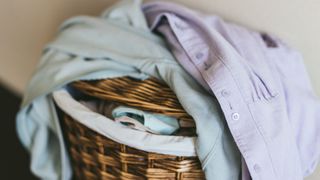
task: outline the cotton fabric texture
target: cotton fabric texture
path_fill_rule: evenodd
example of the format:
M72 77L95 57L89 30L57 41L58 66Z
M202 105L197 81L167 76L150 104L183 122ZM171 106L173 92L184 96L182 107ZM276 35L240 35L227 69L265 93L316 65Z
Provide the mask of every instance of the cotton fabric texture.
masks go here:
M318 162L320 149L320 104L311 86L300 54L289 47L277 38L266 34L253 31L237 25L225 22L217 16L210 16L202 14L172 3L158 1L146 4L143 9L148 21L149 25L154 32L164 37L171 51L179 62L206 90L214 95L218 100L234 139L247 165L248 170L243 169L242 178L246 180L251 178L255 180L299 180L313 172Z
M92 80L125 76L130 76L135 78L142 79L152 76L161 79L171 87L184 109L194 118L197 128L198 137L195 145L198 156L202 164L207 179L236 179L240 177L241 156L230 133L220 107L215 98L204 90L176 61L168 49L163 39L150 31L141 8L141 2L137 0L124 0L109 9L99 18L82 16L67 20L61 27L57 38L45 48L40 62L26 90L20 111L17 116L17 129L20 140L31 154L31 171L41 179L70 179L72 174L70 165L52 96L53 91L65 88L66 84L76 80Z
M196 137L169 136L157 135L135 130L134 130L129 127L117 123L113 120L93 111L84 105L76 101L68 91L63 89L61 90L57 90L52 93L54 101L60 109L70 116L76 121L92 129L106 137L112 140L144 151L164 154L168 154L178 156L196 156L195 147L195 143Z
M143 111L136 108L118 105L114 102L102 100L94 100L96 99L86 100L80 98L82 97L78 97L80 103L88 108L92 111L100 114L108 118L112 119L116 122L137 130L142 131L146 131L153 134L170 135L180 128L180 123L177 118L157 113L152 113L147 111Z
M113 117L117 123L128 124L130 125L127 125L135 129L150 132L156 134L169 135L173 133L179 129L179 124L177 119L176 118L160 114L152 113L147 112L133 108L122 106L120 106L115 108L112 112Z

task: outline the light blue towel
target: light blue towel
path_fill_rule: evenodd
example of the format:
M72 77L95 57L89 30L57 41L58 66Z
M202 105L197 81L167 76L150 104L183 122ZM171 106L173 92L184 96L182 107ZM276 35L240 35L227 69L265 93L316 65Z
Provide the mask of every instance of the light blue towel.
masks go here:
M196 123L198 137L196 146L198 155L208 179L231 180L237 179L240 175L240 154L234 143L216 99L200 87L193 78L184 71L177 63L161 38L150 32L141 9L141 2L137 0L123 0L105 12L100 18L88 17L77 17L68 20L62 25L57 39L46 47L40 62L27 88L21 108L17 116L17 130L21 141L31 154L31 166L32 172L42 179L70 179L72 173L60 126L53 101L51 92L57 89L63 88L66 84L76 80L85 80L129 76L141 79L151 76L161 79L171 87L184 109L193 117Z

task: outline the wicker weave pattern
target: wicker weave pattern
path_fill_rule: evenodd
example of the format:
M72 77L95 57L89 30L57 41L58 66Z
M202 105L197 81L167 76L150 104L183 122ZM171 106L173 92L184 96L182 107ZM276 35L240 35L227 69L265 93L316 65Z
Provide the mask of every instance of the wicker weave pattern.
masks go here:
M135 149L113 141L91 130L77 122L70 117L66 115L64 119L66 126L66 130L70 145L69 150L71 155L74 174L76 179L112 179L131 180L148 179L153 180L157 179L180 180L200 180L205 178L201 169L201 165L197 157L180 157L147 152Z
M129 147L102 136L79 123L67 115L64 115L64 130L69 146L69 152L72 160L74 175L76 179L111 179L134 180L144 179L157 180L165 179L168 180L200 180L205 178L201 168L201 165L197 157L180 157L147 152ZM168 115L176 117L180 120L192 122L194 121L184 110L178 101L175 95L168 86L153 78L141 81L126 77L117 78L98 81L79 81L72 84L73 87L86 94L94 97L138 108L144 110ZM190 135L195 136L195 127L187 129L186 135Z
M193 122L192 117L185 112L178 100L176 96L168 86L155 78L150 78L143 81L133 79L129 77L119 77L121 78L107 79L99 81L79 81L72 84L75 88L87 94L101 99L123 103L129 106L135 107L139 109L162 114L175 117L179 119L188 121Z

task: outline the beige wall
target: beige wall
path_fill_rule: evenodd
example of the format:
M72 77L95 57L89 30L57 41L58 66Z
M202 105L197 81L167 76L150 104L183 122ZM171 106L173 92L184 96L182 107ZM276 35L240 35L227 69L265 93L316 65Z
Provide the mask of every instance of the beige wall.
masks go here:
M27 81L30 77L40 55L42 47L53 37L59 24L65 19L74 15L82 14L97 15L106 7L117 0L27 0L0 0L0 80L6 82L20 92L24 89ZM271 0L267 1L257 0L244 0L240 2L228 0L174 0L176 1L201 10L206 12L215 13L225 18L256 29L271 32L281 37L294 47L302 52L305 58L305 62L314 86L318 94L320 94L320 75L320 71L316 68L320 68L320 54L318 53L320 46L320 15L320 0Z
M74 15L83 14L96 15L116 0L11 0L0 0L0 80L4 81L19 92L23 90L34 69L40 55L42 47L53 37L59 24L65 19ZM240 1L224 0L174 0L176 1L201 10L206 12L215 13L222 16L226 19L231 20L256 29L271 32L281 37L294 47L302 52L305 58L305 62L315 88L320 96L320 69L320 35L320 0L271 0L267 1L257 0L244 0ZM320 179L320 169L318 174L308 179L313 180Z
M97 15L106 7L116 1L106 0L27 0L0 0L0 76L0 80L4 81L19 92L23 90L33 71L39 59L42 47L53 38L60 23L65 19L74 15L82 14Z

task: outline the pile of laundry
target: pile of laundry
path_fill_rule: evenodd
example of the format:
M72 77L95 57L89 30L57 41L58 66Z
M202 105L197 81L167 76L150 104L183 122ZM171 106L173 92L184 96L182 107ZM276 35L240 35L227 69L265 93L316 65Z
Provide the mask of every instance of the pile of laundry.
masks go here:
M179 129L179 123L177 119L173 117L167 116L160 114L152 113L129 107L118 105L114 103L101 100L92 100L90 101L80 101L80 103L91 109L93 111L104 115L105 116L115 120L115 122L128 126L134 129L142 131L146 131L155 134L170 135Z
M73 103L76 95L68 86L71 82L82 80L88 81L127 76L142 80L151 77L158 78L170 87L187 113L194 119L197 133L195 148L207 180L231 180L236 179L251 180L300 180L314 171L320 156L320 102L313 91L300 54L273 35L257 32L223 20L219 17L198 12L177 4L164 1L152 1L144 4L137 0L122 0L105 11L100 17L78 16L65 21L60 28L57 38L45 47L41 60L25 92L21 108L17 116L17 130L21 141L31 154L31 171L41 179L71 179L72 173L55 104L64 104L66 108ZM172 117L145 111L127 106L118 106L97 100L91 101L79 101L75 107L104 115L119 125L152 134L171 135L180 128L178 120ZM103 129L108 132L108 127L99 127Z

